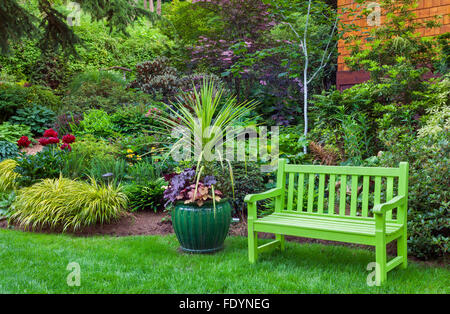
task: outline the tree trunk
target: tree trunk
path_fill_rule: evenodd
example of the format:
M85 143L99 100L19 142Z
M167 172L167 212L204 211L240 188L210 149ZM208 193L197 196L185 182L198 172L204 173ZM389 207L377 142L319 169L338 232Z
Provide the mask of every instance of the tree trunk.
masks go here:
M149 8L151 12L154 12L154 4L153 0L149 0ZM143 0L145 1L147 0Z
M161 0L157 0L157 14L160 15L161 15L162 11L162 5L161 1L162 2Z
M306 139L308 132L308 84L307 71L308 61L307 59L305 63L304 76L303 92L304 96L304 109L303 107L304 113L304 135L305 139ZM303 148L304 153L306 154L307 152L307 148L306 144Z

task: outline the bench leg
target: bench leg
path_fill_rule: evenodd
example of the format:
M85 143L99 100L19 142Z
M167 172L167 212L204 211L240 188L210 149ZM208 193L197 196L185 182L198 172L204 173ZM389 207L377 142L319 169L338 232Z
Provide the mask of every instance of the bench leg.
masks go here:
M257 258L257 248L258 244L257 243L258 237L258 233L253 231L249 230L248 235L248 241L249 259L250 263L255 263Z
M377 284L379 283L380 285L384 283L387 279L387 271L386 267L387 263L386 244L384 235L380 235L377 239L376 248L376 261L377 265L376 280Z
M401 265L400 266L402 269L406 269L407 267L407 238L406 234L404 234L399 238L397 240L397 256L401 256L403 257L403 261Z
M276 234L276 240L279 240L280 242L280 247L281 251L284 251L285 249L285 236L281 234Z

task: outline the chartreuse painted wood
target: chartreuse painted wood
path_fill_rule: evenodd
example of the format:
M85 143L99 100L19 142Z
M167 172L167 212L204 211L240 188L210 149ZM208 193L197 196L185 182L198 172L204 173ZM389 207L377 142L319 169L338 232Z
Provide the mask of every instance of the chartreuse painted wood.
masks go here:
M287 164L285 159L279 159L276 188L263 193L247 195L245 200L248 204L248 239L249 259L251 263L255 262L259 254L275 247L285 248L284 236L288 235L369 245L376 246L376 281L381 284L387 280L387 272L398 266L407 268L407 207L408 185L408 163L401 162L399 168L347 167ZM256 202L270 198L276 199L274 213L262 218L257 218ZM258 246L258 232L274 233L277 237L274 241ZM397 257L387 262L386 245L397 239ZM297 204L293 203L296 198Z

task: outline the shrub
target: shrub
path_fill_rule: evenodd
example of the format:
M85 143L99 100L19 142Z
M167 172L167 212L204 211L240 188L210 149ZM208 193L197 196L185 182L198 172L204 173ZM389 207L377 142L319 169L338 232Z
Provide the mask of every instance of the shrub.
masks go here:
M23 136L33 137L32 136L31 131L29 126L16 124L12 124L8 122L7 122L0 124L0 141L6 141L10 142L15 143Z
M156 99L166 102L173 99L173 97L182 91L188 91L192 90L194 85L198 90L205 79L207 79L217 84L221 81L216 75L200 73L199 74L185 75L177 71L177 69L171 66L167 57L160 57L150 61L146 61L136 65L136 79L130 83L130 88L135 88L145 93L150 94Z
M14 171L17 166L17 162L13 160L8 159L1 162L0 163L0 193L2 193L7 192L16 188L17 186L17 180L20 176L19 174Z
M19 109L25 108L33 104L49 108L54 111L59 109L61 105L61 101L59 97L53 94L52 91L41 86L36 86L26 87L15 84L0 84L0 122L6 121Z
M9 192L0 192L0 218L5 217L10 217L11 213L11 206L14 201L16 197L16 193L15 191L11 191Z
M120 107L112 116L111 119L114 125L113 127L114 131L124 134L129 135L127 134L143 133L141 132L152 130L154 125L156 124L152 118L146 116L149 109L147 106L130 105Z
M117 145L121 152L122 157L130 161L137 161L137 156L141 156L146 155L147 157L151 157L149 153L156 152L156 148L160 147L161 137L163 136L154 135L150 135L143 133L130 136L122 136L117 139L115 143ZM129 156L133 155L131 159L126 156Z
M133 211L152 210L155 212L164 207L163 196L164 190L162 187L164 181L161 179L154 181L148 181L145 185L143 184L132 183L124 187L124 192L127 196L129 200L129 208Z
M23 155L17 158L17 166L15 171L21 175L18 181L20 186L28 186L42 179L49 178L57 178L65 165L65 160L68 152L54 147L46 146L43 150L33 155Z
M77 142L72 144L72 153L78 153L85 156L89 160L94 159L92 158L96 157L102 158L108 156L116 156L119 152L117 146L110 144L107 140L97 138L90 134L87 134L77 138Z
M173 67L170 66L168 58L161 57L151 61L147 61L136 65L136 79L129 85L133 88L137 88L146 93L151 94L156 97L160 95L166 100L178 93L183 85L182 79L180 77L177 70Z
M127 173L128 165L126 161L121 159L116 159L110 156L103 157L105 158L96 157L92 159L89 167L86 172L89 176L100 182L111 182L117 185L121 182L126 180L128 177Z
M120 75L114 72L108 71L88 71L76 75L69 85L68 87L70 94L76 94L81 93L80 89L83 89L82 93L86 96L103 96L105 97L109 96L112 89L119 88L123 89L125 87L126 83Z
M76 128L78 127L80 123L84 116L80 113L70 114L72 113L65 113L67 114L62 114L57 116L55 122L53 126L58 133L62 134L73 133L74 131L72 127L72 125Z
M83 73L76 77L69 86L71 90L67 96L63 98L63 111L74 113L82 113L90 109L101 109L109 113L115 112L118 106L126 104L147 104L152 102L151 97L144 93L132 90L128 90L125 85L125 81L113 73L105 71L95 71L93 72Z
M304 154L303 148L308 142L304 137L300 125L295 127L284 127L280 129L279 142L279 148L280 156L289 160L290 163L300 163L305 161L308 156Z
M135 183L139 184L144 185L148 182L154 182L158 180L158 179L162 177L162 172L160 164L154 164L145 161L141 161L134 164L129 167L127 171L130 181L131 180Z
M114 126L110 115L106 112L102 110L92 109L87 112L84 116L84 119L80 123L78 127L71 123L72 128L75 129L75 134L91 134L97 137L101 137L106 138L110 137L114 135Z
M14 124L26 125L29 126L31 131L34 135L38 135L43 133L47 128L51 127L54 122L55 118L55 113L51 110L43 106L34 105L31 107L27 107L22 109L18 109L16 113L8 121Z
M63 231L70 230L76 230L99 223L103 225L121 217L127 205L127 196L122 192L120 187L115 187L111 185L104 185L97 183L93 178L90 183L70 180L61 177L57 179L46 179L20 191L13 205L14 207L10 221L15 222L26 228L41 228L46 227L55 228L62 227Z
M235 211L239 213L243 213L246 208L246 205L244 201L245 196L249 194L259 193L266 190L266 185L271 176L271 173L265 173L261 172L261 169L259 164L252 162L236 162L232 163L233 171L234 191L235 193L234 198L232 201ZM227 195L232 195L232 193L223 192ZM224 176L224 178L228 178L230 176Z
M19 152L17 144L5 141L0 141L0 162L6 159L11 159L17 157L19 154Z
M397 166L399 161L406 161L410 162L408 229L408 246L410 254L414 255L422 259L430 259L448 254L448 244L450 233L449 215L450 205L449 197L450 193L448 182L448 176L450 161L449 132L443 132L436 136L429 135L417 138L410 134L395 134L395 130L391 130L387 136L386 144L389 149L381 155L381 165L390 167Z
M184 43L195 43L201 35L211 37L213 34L223 30L223 23L219 22L219 17L212 11L195 4L189 1L184 1L177 0L171 1L170 5L165 8L166 9L164 13L165 17L169 20L177 32L174 34L172 29L167 27L161 30L168 36L178 35Z
M112 158L118 154L117 147L108 143L107 141L95 138L91 135L87 135L81 138L77 138L77 142L71 144L72 148L71 152L65 156L64 162L64 166L62 170L63 176L71 179L81 178L85 179L89 174L89 169L94 158L101 158L99 159L107 158L108 156Z

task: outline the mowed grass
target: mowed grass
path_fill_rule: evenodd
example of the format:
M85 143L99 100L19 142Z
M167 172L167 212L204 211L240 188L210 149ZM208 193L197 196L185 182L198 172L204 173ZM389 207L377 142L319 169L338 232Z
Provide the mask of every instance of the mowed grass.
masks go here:
M237 237L227 237L224 251L211 255L192 255L179 252L179 246L175 236L98 237L84 238L61 235L40 234L0 229L0 293L270 293L448 293L450 285L450 269L446 267L433 267L411 262L406 270L397 269L389 273L387 284L382 287L370 287L365 283L369 273L366 269L368 263L374 261L374 252L362 249L314 244L287 243L287 250L283 252L275 251L263 254L255 265L249 265L247 258L247 238ZM77 262L81 269L81 285L72 287L67 285L67 277L71 271L66 269L69 262Z

